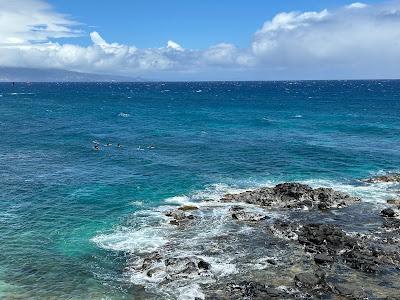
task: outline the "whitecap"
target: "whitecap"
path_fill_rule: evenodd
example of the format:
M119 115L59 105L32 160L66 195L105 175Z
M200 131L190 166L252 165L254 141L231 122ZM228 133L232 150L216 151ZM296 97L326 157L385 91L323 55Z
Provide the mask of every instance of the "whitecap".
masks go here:
M171 204L179 205L183 205L191 203L190 202L190 200L188 196L187 196L181 195L183 196L176 196L165 199L164 202Z
M177 289L179 294L178 296L178 300L190 300L201 299L205 299L205 296L199 284L192 284L187 286L181 287Z
M130 117L130 114L121 112L117 115L120 117L122 117L126 118Z
M107 234L101 234L96 236L91 240L95 243L101 248L109 250L118 251L124 251L130 253L148 253L152 252L165 245L168 241L164 236L163 232L164 228L149 226L148 227L144 227L137 230L127 228Z
M337 181L320 179L312 179L303 181L303 183L307 184L314 188L321 187L328 187L332 188L336 190L345 192L353 196L360 197L363 202L376 203L386 203L386 199L392 198L396 196L395 191L390 188L396 184L390 183L364 184L364 183L357 184L357 185L345 183Z

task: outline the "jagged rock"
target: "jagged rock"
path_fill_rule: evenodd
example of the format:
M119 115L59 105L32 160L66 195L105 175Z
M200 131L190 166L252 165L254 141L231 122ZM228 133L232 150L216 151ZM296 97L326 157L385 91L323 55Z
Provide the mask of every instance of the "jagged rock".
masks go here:
M314 261L318 264L323 264L332 263L334 262L334 258L331 256L326 254L320 253L321 254L316 254L314 257Z
M389 174L378 176L376 176L369 178L362 180L367 183L400 183L400 174L398 173L387 173Z
M357 246L357 240L349 236L342 230L333 225L323 224L308 224L304 225L299 234L298 240L300 244L303 244L308 252L321 253L328 253L331 255L336 255L345 249L352 249Z
M276 220L269 228L273 235L290 240L295 240L299 237L298 236L299 225L287 221L281 220Z
M185 257L181 258L169 258L165 260L166 271L169 276L176 277L186 277L196 275L198 275L207 271L210 269L210 264L199 258L195 257Z
M344 283L340 283L342 284L336 284L333 289L335 294L351 299L361 300L366 299L368 299L368 297L364 292L357 289L352 286L352 285Z
M400 206L400 199L389 199L388 198L387 203L391 205Z
M396 212L391 208L387 208L385 209L384 209L381 211L381 215L385 217L392 218L394 218L396 216Z
M400 229L400 219L390 218L388 218L384 220L383 226L388 229Z
M196 257L176 257L164 258L161 254L156 252L149 255L142 260L142 263L140 263L133 268L137 271L143 272L149 277L158 277L162 276L165 279L172 279L182 277L194 277L202 275L210 275L211 265L207 262L200 258Z
M315 275L316 274L308 273L299 273L301 274L297 274L294 279L295 283L296 286L300 288L315 288L315 287L323 282L323 280Z
M186 214L186 213L178 209L178 210L169 211L164 214L167 216L173 218L170 222L171 225L176 225L176 226L188 224L189 223L195 219L195 216L190 214Z
M239 221L256 222L267 219L268 217L265 215L260 214L246 211L241 207L237 206L235 206L230 209L230 210L232 218L237 220Z
M268 187L236 194L226 194L220 201L230 201L228 202L238 201L273 208L312 208L317 207L323 210L333 208L341 208L361 200L358 198L349 196L348 194L336 191L330 188L323 188L313 189L308 185L297 183L285 183L276 185L273 189Z
M196 210L200 209L196 206L192 205L185 205L180 207L179 206L178 210L183 211L188 211Z
M225 299L250 299L259 300L266 299L264 300L273 299L293 299L294 297L286 292L282 290L256 282L244 281L237 284L232 283L228 285L227 297L222 298Z
M383 263L379 259L373 252L367 249L351 249L353 250L346 251L343 255L345 262L353 268L369 273L373 273L377 272L381 270L380 264Z

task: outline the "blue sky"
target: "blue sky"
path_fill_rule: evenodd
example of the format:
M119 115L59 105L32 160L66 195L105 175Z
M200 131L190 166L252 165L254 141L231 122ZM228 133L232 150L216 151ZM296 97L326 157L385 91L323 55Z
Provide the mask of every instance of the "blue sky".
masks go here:
M112 1L86 0L54 0L49 1L58 11L69 14L76 20L84 24L83 28L87 31L98 30L105 39L147 48L152 47L161 47L169 40L173 40L185 47L203 49L217 43L226 42L233 43L239 47L247 47L252 39L252 34L266 21L282 11L318 11L326 8L331 9L351 3L353 1L335 0L330 1L312 0L274 0L270 1L264 0L208 0L194 1L174 0L170 1L160 0L116 0ZM84 37L75 42L85 45L90 44L90 39ZM383 1L363 1L363 3L378 3Z
M200 1L122 0L107 1L83 0L0 0L0 66L63 69L82 72L104 73L164 80L264 80L297 79L349 79L400 78L400 0L380 1L373 0L277 1L204 0Z

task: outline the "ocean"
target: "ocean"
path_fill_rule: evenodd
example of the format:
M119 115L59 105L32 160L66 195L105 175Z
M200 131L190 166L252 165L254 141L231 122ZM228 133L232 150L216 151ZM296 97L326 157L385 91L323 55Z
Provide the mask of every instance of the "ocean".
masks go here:
M400 171L400 80L377 81L297 81L275 82L99 83L0 83L0 298L12 299L191 299L202 294L202 284L190 285L183 281L171 288L156 281L148 281L128 269L133 256L154 251L172 243L171 251L178 255L199 254L198 240L205 244L210 235L222 233L222 216L218 215L214 224L203 224L202 229L179 239L161 212L171 206L219 199L223 194L290 181L299 181L310 185L331 187L362 198L370 207L380 208L395 192L384 185L361 184L360 179L387 172ZM232 261L216 261L220 271L216 279L240 273Z

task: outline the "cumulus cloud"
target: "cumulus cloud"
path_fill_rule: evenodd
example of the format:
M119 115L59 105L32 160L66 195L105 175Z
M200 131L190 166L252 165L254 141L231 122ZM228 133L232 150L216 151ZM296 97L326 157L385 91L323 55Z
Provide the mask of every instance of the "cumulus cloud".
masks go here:
M204 50L188 49L171 40L162 48L139 48L134 46L108 42L97 32L90 32L91 45L85 47L74 44L59 44L56 38L82 36L81 26L67 16L57 13L44 0L24 0L16 1L0 0L0 65L7 66L61 68L71 70L89 72L103 72L130 75L154 76L158 79L185 79L191 73L191 79L232 79L231 74L236 74L234 79L264 79L347 78L400 77L400 2L377 5L368 5L358 2L332 10L301 12L282 12L266 22L254 35L252 43L248 47L240 48L230 43L219 43Z
M80 35L81 31L72 28L77 23L67 18L67 16L54 12L51 7L45 2L38 0L26 0L20 1L0 0L0 44L25 44L29 42L42 42L52 38L73 37Z
M351 4L345 7L349 8L347 9L359 9L366 8L368 5L364 3L358 2L356 2Z

